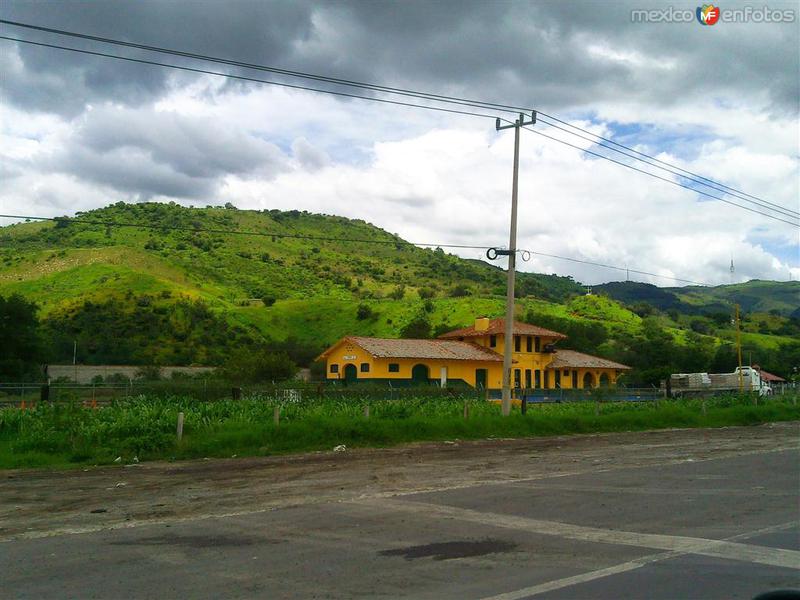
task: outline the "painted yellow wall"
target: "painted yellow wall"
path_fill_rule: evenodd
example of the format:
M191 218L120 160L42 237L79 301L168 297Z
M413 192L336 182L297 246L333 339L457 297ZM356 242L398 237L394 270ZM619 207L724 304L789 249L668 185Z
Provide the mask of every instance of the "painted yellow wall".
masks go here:
M488 387L499 387L500 383L495 384L491 380L493 363L489 361L434 360L424 359L393 358L389 359L375 358L355 344L344 342L333 349L326 361L326 371L328 380L345 379L345 365L352 364L356 367L358 374L358 379L410 379L412 375L412 369L415 365L424 364L429 368L429 378L437 380L441 378L441 368L446 367L447 371L446 375L447 379L460 379L475 387L476 383L476 370L482 368L487 369L488 375L487 383ZM399 372L389 372L389 365L393 363L399 364ZM330 368L333 364L338 365L338 373L332 373ZM362 364L369 364L369 372L362 372ZM501 377L502 369L500 365L497 369L497 376Z
M474 361L413 359L401 358L384 359L374 357L357 345L344 340L332 349L326 360L326 375L329 380L345 379L345 365L352 364L356 367L358 379L411 379L413 366L424 363L429 369L429 380L439 380L441 376L441 367L447 367L446 376L448 380L460 379L474 387L476 383L476 369L487 369L487 387L497 389L502 386L502 363L490 361ZM520 369L519 387L526 387L525 370L531 370L531 387L535 386L535 371L540 370L540 387L545 388L545 372L549 372L549 380L546 389L556 389L556 381L554 370L545 368L554 358L555 354L540 352L526 352L526 337L522 335L521 352L512 352L512 386L515 382L515 370ZM582 389L587 370L593 374L593 387L598 387L600 375L604 372L608 376L610 385L616 384L617 372L613 369L576 369L578 373L577 389ZM468 340L491 349L502 355L504 348L502 335L497 335L496 347L490 347L489 336ZM566 375L562 369L561 384L562 389L573 389L572 380L572 368ZM389 372L389 366L392 362L399 365L399 372ZM555 342L550 338L542 338L540 349L546 344ZM331 365L338 365L338 373L331 372ZM362 364L368 365L368 371L362 371Z

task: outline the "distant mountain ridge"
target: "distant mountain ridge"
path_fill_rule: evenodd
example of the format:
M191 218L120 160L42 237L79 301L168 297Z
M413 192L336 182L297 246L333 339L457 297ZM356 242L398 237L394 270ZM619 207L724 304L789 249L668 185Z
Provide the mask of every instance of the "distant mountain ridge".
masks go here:
M756 280L745 283L708 287L694 286L661 288L651 284L635 282L614 282L593 286L594 291L606 294L610 297L627 304L646 302L663 311L676 309L686 314L707 315L722 311L728 313L732 304L738 303L743 311L768 313L774 311L783 316L800 316L800 281L777 282Z

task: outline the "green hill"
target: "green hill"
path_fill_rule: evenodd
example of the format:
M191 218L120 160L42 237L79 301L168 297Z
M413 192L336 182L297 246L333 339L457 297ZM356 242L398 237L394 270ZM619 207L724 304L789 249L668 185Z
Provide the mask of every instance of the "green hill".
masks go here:
M364 221L296 211L240 211L231 207L195 209L160 203L118 204L54 222L19 224L0 228L0 295L20 294L37 304L49 362L71 360L74 340L78 343L78 361L89 363L221 364L233 349L253 346L287 350L298 362L307 363L324 347L346 334L393 336L434 333L470 324L476 315L500 316L504 313L505 271L484 261L461 259L440 249L422 249ZM653 326L681 348L701 337L710 356L730 336L730 301L740 301L745 313L744 324L752 350L777 353L800 334L796 319L789 316L798 309L797 286L763 281L715 288L661 288L625 282L595 287L602 293L587 297L582 286L567 276L520 273L517 278L518 318L557 323L570 334L573 346L629 361L633 340L655 336ZM230 230L251 233L232 236Z

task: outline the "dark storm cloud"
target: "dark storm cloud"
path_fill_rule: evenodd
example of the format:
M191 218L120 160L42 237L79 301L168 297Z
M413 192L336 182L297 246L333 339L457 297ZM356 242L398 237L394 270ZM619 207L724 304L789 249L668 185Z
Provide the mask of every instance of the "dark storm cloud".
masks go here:
M51 169L147 198L160 195L183 198L202 198L211 195L225 175L232 174L243 176L253 174L268 179L287 169L287 158L276 146L251 136L245 132L225 127L207 119L181 116L172 112L159 112L148 109L102 108L87 112L58 153L46 162Z
M287 61L293 42L303 39L310 31L310 11L300 2L184 2L136 0L132 2L5 2L0 13L6 19L194 52L251 60ZM162 68L126 63L109 59L19 44L18 50L24 69L2 85L5 95L18 106L61 113L72 116L80 112L84 103L109 99L117 102L135 106L162 95L173 72ZM2 34L71 46L122 54L150 60L167 61L163 56L40 33L4 25ZM10 42L1 41L6 64L10 59ZM167 59L171 63L182 64L180 59Z
M527 3L415 1L398 2L305 3L301 2L181 2L5 3L2 15L7 18L261 63L383 83L399 84L440 92L455 92L485 99L542 107L554 112L590 108L591 102L627 98L654 105L667 105L700 96L734 94L738 97L766 93L772 111L796 113L798 98L798 28L796 24L724 24L706 28L696 23L648 24L631 23L630 9L657 6L643 3L553 2ZM3 83L7 98L19 106L74 115L80 112L83 103L108 99L134 106L147 102L165 93L169 71L42 49L19 47L23 69L13 70ZM635 56L638 60L611 60L588 50L593 46ZM5 33L20 34L19 30L3 26ZM695 4L675 5L693 11ZM45 38L40 35L24 33L25 37Z
M716 27L704 27L695 22L646 24L631 22L631 9L663 8L666 4L638 2L444 3L411 0L398 4L352 2L344 7L327 5L323 12L345 33L339 36L343 56L369 57L378 76L439 91L446 86L461 93L507 103L539 106L558 112L600 101L633 98L651 105L667 105L685 101L693 95L746 95L766 92L774 110L796 112L798 100L798 4L769 3L771 8L792 8L797 15L794 24L721 24ZM632 55L638 60L609 60L589 51L591 47L606 48L617 54ZM694 10L697 3L674 3L676 9ZM661 68L670 62L674 68Z
M226 174L245 174L257 169L267 176L274 174L280 169L284 158L279 149L274 145L208 119L181 116L173 112L160 112L147 109L101 109L90 111L76 131L71 144L90 149L99 154L126 148L139 149L149 153L155 162L169 165L172 169L189 177L214 177Z
M51 163L54 170L78 176L82 180L109 187L132 195L138 200L146 200L155 196L162 196L190 199L198 199L210 197L217 188L218 183L216 179L211 177L192 177L174 170L167 165L156 163L147 153L134 149L121 149L101 154L79 147L75 147Z

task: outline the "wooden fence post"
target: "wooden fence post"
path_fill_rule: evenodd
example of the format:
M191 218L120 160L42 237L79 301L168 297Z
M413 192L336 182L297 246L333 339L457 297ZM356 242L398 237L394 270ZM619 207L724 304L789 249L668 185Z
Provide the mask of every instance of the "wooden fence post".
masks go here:
M280 420L280 414L281 410L280 406L276 405L273 410L273 419L275 427L279 426Z
M469 418L469 404L468 400L465 400L464 403L463 413L463 417L465 420Z
M369 419L370 415L370 409L369 404L365 404L363 412L364 416L365 419Z
M706 416L707 412L706 400L705 396L703 396L701 402L701 407L703 416Z
M184 419L184 413L179 411L177 419L177 439L180 441L183 435Z

